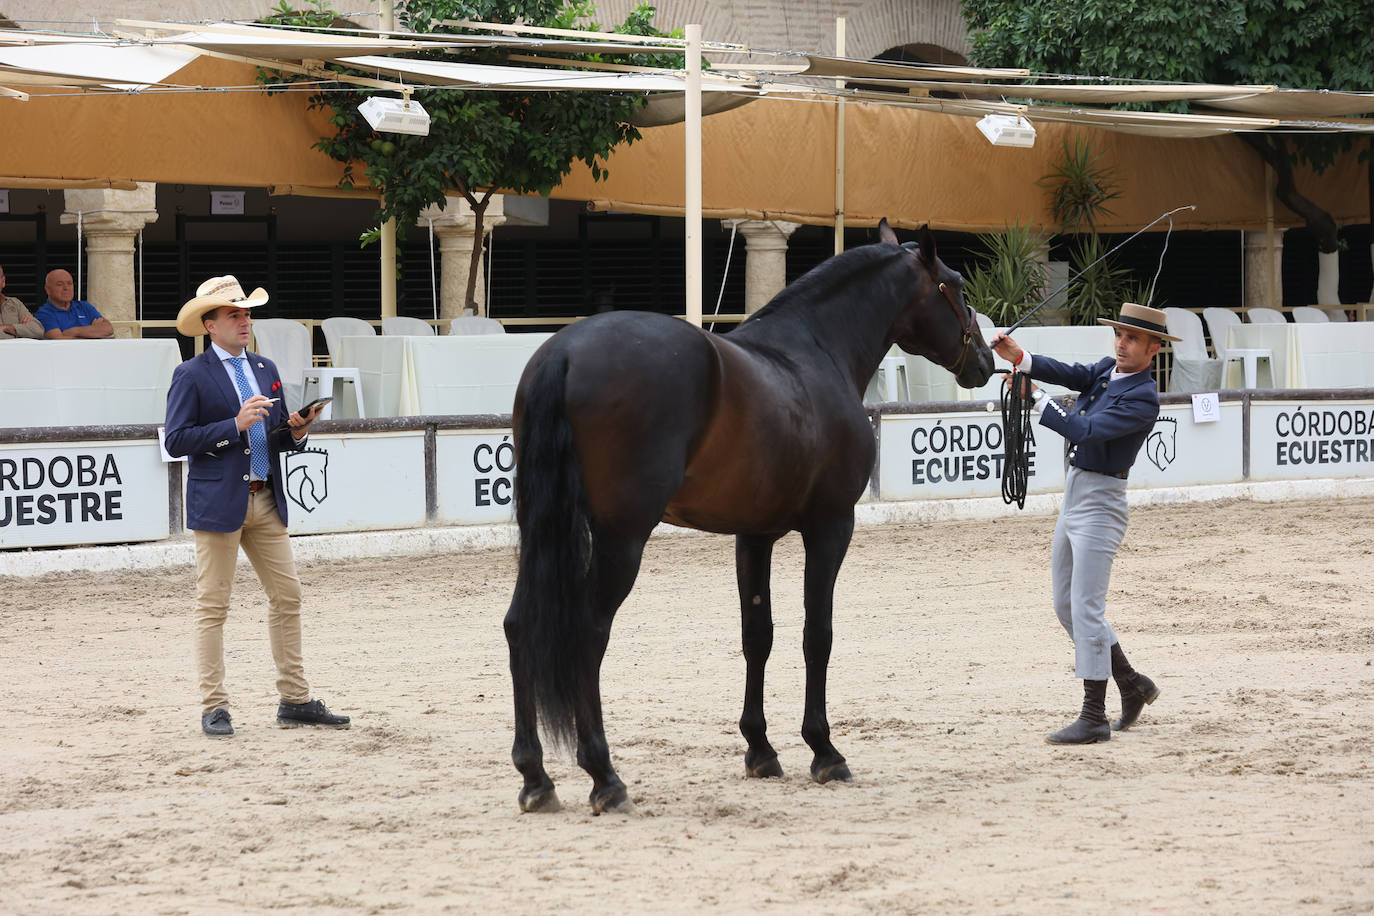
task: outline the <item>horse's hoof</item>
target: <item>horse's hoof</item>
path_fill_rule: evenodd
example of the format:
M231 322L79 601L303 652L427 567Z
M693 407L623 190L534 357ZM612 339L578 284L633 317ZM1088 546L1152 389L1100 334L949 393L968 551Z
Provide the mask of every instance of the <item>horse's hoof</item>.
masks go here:
M523 813L547 813L559 811L562 807L553 786L549 785L535 790L523 789L519 796L519 807Z
M777 757L773 757L751 765L746 759L746 775L751 778L783 778L783 771Z
M633 805L628 796L627 790L622 784L610 788L599 793L593 790L589 799L593 815L599 815L606 812L630 814L634 809Z
M832 781L853 782L853 777L844 760L840 762L819 768L812 768L812 779L819 784L824 784Z

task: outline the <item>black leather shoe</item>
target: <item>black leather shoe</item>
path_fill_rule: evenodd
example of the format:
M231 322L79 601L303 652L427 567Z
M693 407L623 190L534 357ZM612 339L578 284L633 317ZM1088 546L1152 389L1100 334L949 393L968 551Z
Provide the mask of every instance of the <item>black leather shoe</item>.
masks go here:
M282 727L321 726L342 729L350 728L350 717L332 714L321 700L316 699L302 704L289 703L285 701L280 702L277 714L277 724Z
M210 713L202 715L202 729L207 736L218 738L223 737L232 737L234 733L229 712L223 708L217 708Z
M1145 705L1151 704L1159 697L1161 690L1148 678L1134 671L1129 689L1121 692L1122 710L1121 718L1111 723L1111 730L1124 730L1130 728L1138 719Z
M1087 744L1103 742L1110 740L1111 730L1106 722L1093 722L1081 717L1067 727L1047 736L1047 742L1054 744Z

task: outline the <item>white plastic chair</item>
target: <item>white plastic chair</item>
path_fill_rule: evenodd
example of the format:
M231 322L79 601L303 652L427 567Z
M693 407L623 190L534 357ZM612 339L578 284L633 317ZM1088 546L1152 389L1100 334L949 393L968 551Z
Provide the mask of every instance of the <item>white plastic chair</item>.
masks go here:
M422 319L406 316L397 316L382 318L382 335L387 336L433 336L435 332L434 327Z
M376 329L370 324L360 319L344 316L337 316L325 319L321 323L330 359L330 367L315 367L306 373L306 388L312 381L316 383L317 397L326 393L333 397L336 382L341 381L351 383L354 391L358 418L366 417L361 382L361 373L357 368L339 367L341 337L349 336L376 336ZM332 404L323 407L320 419L329 419L332 414Z
M339 340L345 336L375 336L377 332L375 328L367 322L356 318L344 316L337 316L324 319L320 324L324 334L331 365L336 365L340 354Z
M1227 333L1229 326L1241 324L1241 319L1235 312L1229 309L1220 307L1208 307L1203 309L1202 317L1212 343L1214 353L1219 357L1223 357L1226 347Z
M1270 324L1281 324L1288 322L1281 311L1272 308L1262 307L1253 307L1247 313L1248 321L1253 324L1269 323Z
M312 346L310 329L300 322L288 319L261 319L253 322L252 328L257 352L272 360L276 364L283 383L285 402L289 410L295 410L304 403L305 373L311 368Z
M487 317L465 315L451 319L449 333L451 335L478 334L502 334L506 332L503 324L498 320Z
M1198 315L1186 309L1174 307L1165 307L1167 332L1181 339L1173 344L1173 360L1169 386L1169 392L1186 393L1216 391L1221 387L1223 362L1220 358L1209 358L1202 323Z
M1319 308L1308 306L1300 306L1292 308L1292 314L1294 323L1328 323L1330 319L1327 313Z
M1332 308L1330 309L1320 309L1327 317L1328 321L1333 322L1347 322L1349 321L1345 308Z

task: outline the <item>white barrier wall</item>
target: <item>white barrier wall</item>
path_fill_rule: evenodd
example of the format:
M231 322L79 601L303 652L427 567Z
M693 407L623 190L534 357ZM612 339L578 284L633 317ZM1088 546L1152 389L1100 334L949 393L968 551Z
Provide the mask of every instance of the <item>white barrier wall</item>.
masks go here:
M156 439L101 442L59 443L48 445L18 444L0 445L0 549L78 544L101 544L160 539L170 536L168 474Z
M312 433L307 450L283 455L278 472L285 484L293 535L423 527L430 525L508 524L514 520L514 448L509 428L462 427L463 420L417 418L413 429L404 421L343 421L358 431ZM1374 477L1374 394L1361 389L1363 397L1335 400L1317 391L1311 399L1275 400L1233 393L1197 406L1190 402L1165 404L1131 471L1132 489L1165 488L1259 480ZM0 549L156 540L169 537L169 477L156 438L111 441L0 443ZM881 501L1000 497L1004 446L999 413L947 403L928 413L883 413L876 417L879 445L876 487L864 498ZM1059 493L1065 481L1064 441L1050 429L1036 425L1028 492ZM427 442L432 443L432 478L428 476Z
M289 507L289 529L293 535L365 530L423 527L426 523L426 509L423 430L353 434L311 434L305 449L283 454L278 471L284 481Z
M1003 471L1003 444L1000 412L975 411L939 414L889 414L880 417L879 500L902 500L1000 496ZM1034 430L1035 444L1030 450L1029 493L1061 490L1065 479L1063 438L1051 430L1037 425Z
M1208 416L1216 418L1198 422L1191 404L1165 405L1131 469L1128 485L1132 488L1160 488L1236 482L1243 479L1244 433L1244 410L1241 401L1220 403Z
M489 524L514 522L514 493L513 488L515 461L510 430L464 430L440 432L437 437L436 450L437 522L448 524Z
M1374 476L1374 400L1303 402L1298 400L1257 402L1251 404L1251 479L1261 480Z

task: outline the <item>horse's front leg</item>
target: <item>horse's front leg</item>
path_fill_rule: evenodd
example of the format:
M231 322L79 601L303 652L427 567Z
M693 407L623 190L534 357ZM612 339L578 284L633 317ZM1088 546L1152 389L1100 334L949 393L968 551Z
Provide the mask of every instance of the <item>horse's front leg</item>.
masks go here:
M832 625L834 584L852 536L853 510L847 516L802 531L806 557L804 584L805 619L803 645L806 673L805 703L802 736L814 753L810 776L819 784L834 780L848 781L852 778L843 756L832 746L826 711L826 685L828 664L833 640Z
M772 550L778 536L766 535L740 535L736 542L736 570L740 598L743 652L746 662L746 680L743 712L739 721L740 731L747 741L746 774L751 777L779 777L783 776L776 752L767 739L763 699L766 664L771 652L774 634L771 610L770 577Z

